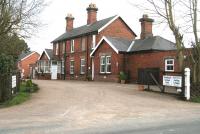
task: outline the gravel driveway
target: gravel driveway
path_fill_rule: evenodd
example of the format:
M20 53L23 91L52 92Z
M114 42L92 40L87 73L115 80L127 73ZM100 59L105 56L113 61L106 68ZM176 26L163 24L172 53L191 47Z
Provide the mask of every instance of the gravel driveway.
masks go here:
M30 100L18 106L8 108L0 109L0 134L25 134L30 133L28 134L59 133L79 129L95 127L103 125L107 125L116 124L124 121L133 120L139 122L155 122L169 120L180 120L192 118L200 118L200 105L193 103L181 101L174 96L149 92L138 91L137 85L129 84L124 85L116 83L91 82L77 81L49 81L35 80L34 82L40 86L39 92L34 94Z

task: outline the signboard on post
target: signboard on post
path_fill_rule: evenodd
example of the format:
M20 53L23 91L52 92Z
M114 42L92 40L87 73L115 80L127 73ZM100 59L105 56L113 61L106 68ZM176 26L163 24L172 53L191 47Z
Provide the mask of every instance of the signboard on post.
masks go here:
M12 88L15 88L16 86L16 75L12 76Z
M182 87L182 77L180 76L172 76L164 75L163 78L163 85L166 86L180 87Z

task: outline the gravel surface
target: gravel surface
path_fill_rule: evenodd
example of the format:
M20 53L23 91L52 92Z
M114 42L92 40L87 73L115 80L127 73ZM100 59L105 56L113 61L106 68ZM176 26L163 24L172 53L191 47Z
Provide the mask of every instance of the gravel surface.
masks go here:
M0 134L35 134L56 133L60 134L68 131L72 131L81 129L98 127L103 126L110 126L114 124L118 125L122 122L127 122L134 121L140 124L150 123L156 123L163 122L167 120L179 120L196 119L200 117L200 105L198 104L178 100L176 96L150 92L138 91L138 85L126 84L124 85L116 83L91 82L79 81L61 81L35 80L34 82L38 84L40 88L39 92L34 94L33 95L30 100L18 106L8 108L0 109Z

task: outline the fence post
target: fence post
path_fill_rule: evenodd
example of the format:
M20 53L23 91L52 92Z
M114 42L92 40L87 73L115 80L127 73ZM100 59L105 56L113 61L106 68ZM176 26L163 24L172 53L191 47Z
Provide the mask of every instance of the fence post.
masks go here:
M184 70L185 74L185 96L186 100L189 100L190 98L190 69L189 68L185 68Z

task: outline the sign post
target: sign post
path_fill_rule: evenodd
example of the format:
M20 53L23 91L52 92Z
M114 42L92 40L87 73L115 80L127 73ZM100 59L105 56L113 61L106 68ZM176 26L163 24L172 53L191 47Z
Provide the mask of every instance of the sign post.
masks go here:
M184 69L185 73L185 96L186 100L189 100L190 98L190 69L189 68L186 68Z

